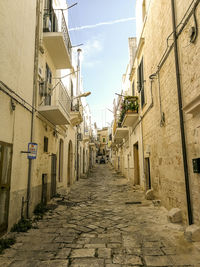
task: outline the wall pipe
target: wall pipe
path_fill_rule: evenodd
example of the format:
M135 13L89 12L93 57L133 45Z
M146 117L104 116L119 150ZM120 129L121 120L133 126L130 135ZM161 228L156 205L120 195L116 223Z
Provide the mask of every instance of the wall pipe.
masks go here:
M174 48L175 63L176 73L176 79L177 87L178 101L179 111L180 127L181 133L182 151L183 159L184 171L185 181L186 193L187 205L188 217L188 221L190 225L193 223L193 217L191 205L190 191L189 182L189 175L188 170L187 155L186 146L185 135L184 124L182 106L182 98L181 89L180 72L179 65L178 46L177 41L176 26L176 22L175 7L174 0L171 0L172 21L173 28Z
M33 87L32 106L31 126L30 141L31 142L33 142L34 124L35 111L37 88L37 84L38 66L38 62L39 44L39 40L40 20L40 2L41 1L37 0L36 5L36 19L35 38L35 43L34 62L33 82ZM28 173L27 192L26 200L27 204L26 209L26 215L28 219L30 215L30 203L31 187L31 183L32 163L32 159L28 159Z

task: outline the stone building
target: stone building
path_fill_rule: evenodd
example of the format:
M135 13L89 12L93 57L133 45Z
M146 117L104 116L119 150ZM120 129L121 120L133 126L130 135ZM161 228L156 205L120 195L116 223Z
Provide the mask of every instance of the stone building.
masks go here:
M68 13L66 1L62 0L53 1L49 0L23 1L15 5L12 1L1 1L0 6L0 31L1 35L0 54L0 120L2 127L0 127L0 235L8 229L23 216L30 217L36 205L41 202L45 203L58 193L62 193L68 191L70 187L79 177L82 172L79 163L83 160L84 154L79 153L78 138L82 133L81 126L84 120L83 106L81 101L82 97L87 96L80 87L80 68L79 55L75 61L72 57L72 46L68 32ZM88 153L89 144L84 141L83 148ZM89 167L89 157L85 160L86 172ZM35 159L35 150L38 154Z
M126 111L119 130L113 132L115 152L122 162L120 169L135 184L139 184L146 190L153 187L155 197L161 200L162 204L169 209L176 207L181 209L184 222L191 224L200 222L200 214L199 210L200 202L199 166L200 150L200 117L199 62L200 41L198 33L200 20L199 13L200 8L199 1L176 0L168 1L143 0L136 3L137 31L137 48L135 48L132 41L133 53L128 66L129 70L125 76L130 79L121 95L138 96L139 108L138 115L129 115Z
M98 130L97 133L97 139L99 143L98 148L98 154L99 156L103 156L106 160L107 156L109 157L109 151L110 149L108 148L109 136L108 127L103 127L103 128Z

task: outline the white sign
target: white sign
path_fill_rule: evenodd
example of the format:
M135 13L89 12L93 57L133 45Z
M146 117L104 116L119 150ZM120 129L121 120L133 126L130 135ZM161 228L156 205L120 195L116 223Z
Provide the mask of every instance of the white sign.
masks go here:
M28 146L28 157L27 155L28 159L36 159L37 154L37 150L38 144L36 143L29 143Z

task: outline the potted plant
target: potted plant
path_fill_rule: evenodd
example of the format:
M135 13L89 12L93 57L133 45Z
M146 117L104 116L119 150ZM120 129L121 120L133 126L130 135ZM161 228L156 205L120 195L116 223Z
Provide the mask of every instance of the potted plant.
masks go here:
M138 111L139 106L138 103L138 97L136 96L129 96L125 97L124 101L125 103L125 107L126 105L125 109L127 113L134 113L132 112L137 113Z

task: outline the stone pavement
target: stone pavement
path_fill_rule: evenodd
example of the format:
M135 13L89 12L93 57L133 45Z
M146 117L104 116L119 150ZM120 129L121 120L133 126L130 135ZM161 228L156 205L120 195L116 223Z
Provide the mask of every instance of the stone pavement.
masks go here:
M167 220L167 211L162 207L156 206L150 201L144 199L144 193L130 185L124 177L118 174L107 165L97 165L87 179L82 179L74 184L70 193L62 198L54 198L53 203L57 205L56 209L48 212L41 221L37 223L39 229L31 229L29 232L16 234L17 242L0 257L0 266L39 267L47 266L58 267L66 266L77 267L92 267L101 266L109 267L132 266L200 266L200 244L187 242L184 238L184 231L183 226L176 224L169 223Z

